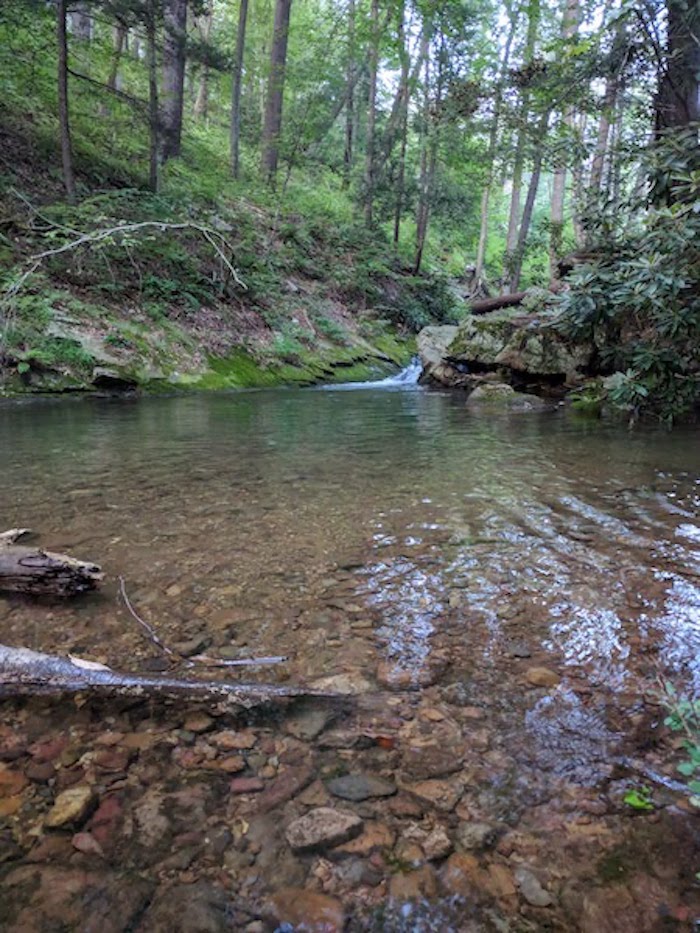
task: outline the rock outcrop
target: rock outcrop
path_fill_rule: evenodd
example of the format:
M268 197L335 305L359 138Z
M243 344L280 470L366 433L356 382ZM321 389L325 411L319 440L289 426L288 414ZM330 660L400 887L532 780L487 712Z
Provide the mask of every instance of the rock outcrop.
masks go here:
M479 316L470 315L458 326L426 327L418 336L418 349L423 366L423 380L453 387L474 388L485 383L497 381L514 385L518 388L576 384L591 362L593 346L569 341L554 327L554 316L547 313L524 313L521 308L501 310Z

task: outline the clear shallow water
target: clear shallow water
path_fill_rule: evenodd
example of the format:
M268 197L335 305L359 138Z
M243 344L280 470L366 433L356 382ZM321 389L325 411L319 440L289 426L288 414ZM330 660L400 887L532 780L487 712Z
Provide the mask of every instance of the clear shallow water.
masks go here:
M641 697L669 677L686 689L700 690L700 453L695 429L667 431L577 420L564 412L489 416L468 411L461 396L387 384L348 391L294 390L144 399L139 401L73 399L0 404L0 525L34 527L45 546L99 562L108 576L102 593L60 605L0 597L0 642L79 655L127 669L148 668L159 656L117 598L120 575L136 608L169 644L229 657L287 655L285 665L246 672L245 677L305 683L337 673L365 683L370 695L339 725L354 737L388 736L384 745L294 742L275 720L264 725L266 754L250 753L246 772L269 778L308 764L321 777L351 771L378 772L402 785L429 775L450 782L459 804L428 806L422 825L441 825L452 836L458 821L485 821L507 832L507 846L479 855L479 885L530 864L560 897L554 929L600 930L595 911L579 925L582 891L607 904L596 866L604 853L629 836L630 816L620 796L649 772L673 774L672 753L656 750L641 731L647 712ZM235 828L242 818L260 844L254 872L229 849L221 852L234 900L242 889L253 900L287 884L319 887L353 906L352 930L372 929L362 911L387 900L416 820L413 813L362 804L365 816L388 821L398 845L371 885L357 885L342 863L292 857L277 832L324 793L255 816L254 801L228 796L225 782L179 767L189 751L175 747L174 758L144 754L130 769L124 807L134 813L150 793L185 794L193 779L213 817ZM697 857L684 817L682 850L679 823L655 823L665 848L644 856L649 839L632 843L633 863L647 873L632 891L630 912L649 890L657 900L640 908L644 919L658 916L658 903L688 897ZM444 876L438 889L444 900L412 918L385 922L381 930L492 929L470 925ZM17 720L19 734L31 724L46 738L76 727L87 749L103 729L98 718L77 727L70 707ZM129 836L112 865L119 872L132 862L158 878L169 836L151 851ZM561 685L545 691L528 686L527 670L542 665L560 674ZM661 798L655 796L672 822L678 790ZM522 900L495 893L505 911L522 910ZM131 725L117 717L112 728L141 728L136 711ZM194 860L187 884L211 863ZM631 755L638 764L620 772Z
M700 684L700 452L694 429L627 431L621 426L575 420L567 414L475 415L464 408L461 397L421 390L389 391L368 388L349 392L288 390L121 401L77 400L4 404L0 409L0 525L28 525L41 533L43 544L102 562L109 581L103 596L51 610L62 624L33 631L35 612L12 600L0 603L2 638L48 648L83 648L115 657L114 637L134 638L128 621L115 599L114 580L123 575L133 600L147 610L166 636L182 640L198 633L221 642L223 628L235 629L231 641L254 654L277 654L282 641L294 660L289 675L312 676L353 665L353 648L367 665L388 657L400 668L417 671L440 640L492 666L514 637L607 688L624 689L632 676L650 676L648 647L660 670ZM345 625L353 616L345 602L372 624L345 643L328 647L339 612ZM313 617L330 610L328 626Z

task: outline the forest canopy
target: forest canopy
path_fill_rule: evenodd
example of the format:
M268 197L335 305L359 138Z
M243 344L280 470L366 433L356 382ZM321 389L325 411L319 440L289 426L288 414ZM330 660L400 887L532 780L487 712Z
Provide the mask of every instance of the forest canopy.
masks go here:
M700 9L688 0L614 0L410 2L406 0L57 0L7 0L0 11L3 110L9 123L23 113L61 176L67 203L77 205L97 186L139 189L185 201L215 201L225 190L305 219L317 212L345 230L366 230L372 241L386 244L408 272L445 274L460 281L468 298L514 293L533 286L548 288L577 267L563 301L564 326L573 334L596 331L612 369L628 373L613 390L622 405L645 408L648 394L664 395L658 410L675 416L697 398L698 274L697 241ZM416 312L409 322L417 327L431 319Z

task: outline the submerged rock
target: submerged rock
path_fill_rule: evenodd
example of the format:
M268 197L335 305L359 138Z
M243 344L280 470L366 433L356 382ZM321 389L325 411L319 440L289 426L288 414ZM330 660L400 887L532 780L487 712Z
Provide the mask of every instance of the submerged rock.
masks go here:
M526 674L526 678L529 684L535 686L548 688L555 687L560 683L561 677L554 671L544 667L532 667L527 670Z
M503 383L485 383L476 387L467 400L467 405L471 407L484 406L504 408L509 410L526 411L542 410L549 407L549 403L544 399L534 395L515 391L510 385Z
M332 780L327 783L328 790L334 795L343 799L358 802L371 798L391 796L396 793L397 788L394 784L368 775L358 774L350 774Z
M320 893L302 888L287 887L281 889L272 895L265 911L266 918L279 925L284 925L302 933L340 933L345 925L345 917L343 909L339 901Z
M530 871L524 868L518 868L515 872L515 880L520 892L528 903L533 906L546 907L553 904L553 898L549 893L541 884L535 875Z
M63 791L58 795L51 810L46 817L44 825L48 828L60 828L70 825L78 825L84 821L94 807L96 800L95 794L92 788L86 785L78 785Z
M346 842L360 834L364 822L356 814L327 807L322 807L311 811L288 825L285 835L291 848L300 852L329 847Z

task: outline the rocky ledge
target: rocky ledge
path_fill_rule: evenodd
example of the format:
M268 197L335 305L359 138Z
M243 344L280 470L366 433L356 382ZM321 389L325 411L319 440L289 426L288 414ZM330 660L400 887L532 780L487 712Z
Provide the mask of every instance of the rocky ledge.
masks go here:
M594 346L583 343L571 343L555 327L556 317L550 312L526 313L519 307L500 310L478 316L469 314L459 326L434 326L425 328L418 336L418 350L423 367L422 381L471 390L496 383L510 386L519 392L531 391L541 395L556 396L580 384L592 365ZM482 394L491 400L508 401L507 392Z

